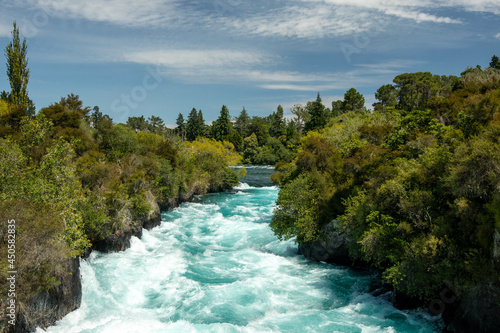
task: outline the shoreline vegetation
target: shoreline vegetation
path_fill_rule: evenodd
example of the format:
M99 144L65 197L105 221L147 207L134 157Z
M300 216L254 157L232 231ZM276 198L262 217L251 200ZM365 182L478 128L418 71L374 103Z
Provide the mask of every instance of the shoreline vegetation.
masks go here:
M469 68L458 76L437 76L427 72L400 74L392 82L377 89L374 110L366 110L364 97L352 87L338 100L325 107L318 92L316 100L292 107L293 119L287 120L281 106L267 117L250 117L244 107L238 117L232 119L226 106L222 106L219 118L207 126L201 110L192 109L186 119L179 113L176 129L167 129L160 117L130 117L126 124L115 123L97 107L88 107L73 93L35 112L35 103L28 98L29 73L26 41L21 42L18 29L14 23L13 40L6 48L10 91L0 94L0 290L8 290L8 229L6 221L16 220L16 326L8 325L6 314L8 299L3 293L0 305L2 332L24 332L48 326L79 306L81 298L78 258L87 255L92 248L102 251L126 250L132 235L140 236L142 230L159 224L161 211L172 208L198 194L228 190L238 184L245 171L243 164L276 164L273 180L281 188L271 227L279 238L295 238L308 258L343 264L362 263L380 270L384 282L411 305L424 307L437 299L445 306L441 313L453 332L491 331L500 311L499 273L500 243L500 62L494 55L488 68ZM447 286L460 296L460 302L443 302L440 295Z

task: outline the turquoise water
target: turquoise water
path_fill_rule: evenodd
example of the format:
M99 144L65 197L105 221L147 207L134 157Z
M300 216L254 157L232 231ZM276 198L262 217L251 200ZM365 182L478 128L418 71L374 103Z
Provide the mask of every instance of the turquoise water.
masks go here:
M162 215L164 223L150 231L144 231L142 239L133 238L131 248L123 252L108 254L93 252L88 260L82 260L83 299L81 307L64 318L46 332L290 332L440 332L439 322L422 312L398 311L387 300L389 295L375 297L367 292L374 278L371 273L354 271L347 268L312 262L297 254L296 245L291 241L278 241L268 226L278 192L277 188L270 186L257 188L244 183L230 192L204 196ZM269 172L249 169L250 183L268 183L252 180L256 172L268 176Z

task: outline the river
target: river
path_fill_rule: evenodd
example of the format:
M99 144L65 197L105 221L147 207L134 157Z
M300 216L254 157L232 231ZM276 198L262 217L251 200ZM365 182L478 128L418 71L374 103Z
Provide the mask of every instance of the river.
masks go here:
M64 333L83 332L261 332L441 332L440 322L423 311L401 311L394 308L389 301L390 295L372 296L369 289L375 278L374 273L353 270L345 267L312 262L297 254L297 245L292 241L278 241L269 226L278 190L269 183L270 168L251 167L242 183L232 191L200 197L173 210L162 214L162 224L150 231L145 230L141 239L133 237L131 248L122 252L105 254L94 251L88 259L81 261L83 296L81 307L45 331L38 328L38 332Z

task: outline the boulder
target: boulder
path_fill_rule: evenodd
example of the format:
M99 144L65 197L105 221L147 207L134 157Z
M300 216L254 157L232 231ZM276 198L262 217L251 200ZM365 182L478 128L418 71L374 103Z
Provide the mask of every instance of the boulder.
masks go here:
M298 249L299 253L311 260L337 264L342 265L352 265L354 261L349 254L348 247L347 248L348 240L345 233L339 230L336 219L323 227L321 233L322 237L315 241L305 242L299 243Z

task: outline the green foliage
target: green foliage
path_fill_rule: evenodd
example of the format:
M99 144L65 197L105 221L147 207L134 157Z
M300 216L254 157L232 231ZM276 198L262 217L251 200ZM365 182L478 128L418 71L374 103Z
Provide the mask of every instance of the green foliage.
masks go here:
M234 126L235 128L239 133L242 138L246 138L250 133L249 132L250 122L250 118L244 106L240 114L236 119Z
M203 117L201 110L198 112L194 107L188 116L186 127L186 139L189 141L193 141L197 138L203 136L205 131L205 125Z
M177 125L176 129L177 135L179 135L184 141L186 134L186 125L182 113L179 113L179 114L176 120L176 125Z
M227 136L231 134L232 128L232 124L231 122L228 108L224 104L221 109L220 114L217 120L213 123L212 128L212 136L215 140L220 141L225 140Z
M5 53L7 60L7 74L11 88L11 92L8 95L8 101L14 105L23 106L26 111L26 115L30 117L34 115L34 107L33 102L29 99L27 87L29 81L30 71L28 67L27 48L26 39L24 39L21 45L19 28L17 26L16 22L13 22L12 40L5 49Z
M108 160L112 161L116 161L122 158L127 154L136 152L138 145L138 141L136 133L131 129L127 126L122 124L112 125L109 129L100 133L100 140L99 144L100 148L107 156Z
M7 260L8 238L7 221L15 219L16 229L16 268L17 272L16 285L16 300L21 304L25 303L40 290L47 290L58 285L61 277L65 274L63 265L70 256L71 251L67 244L59 236L65 232L63 218L50 205L14 199L0 201L0 253L1 257L0 261L1 273L0 287L3 291L8 289L7 282Z
M500 70L500 60L498 56L494 55L493 55L491 59L490 66L490 67L495 69Z
M416 73L406 73L396 76L393 82L394 82L398 97L398 107L404 110L411 111L418 109L424 109L429 100L433 97L438 96L445 97L451 93L452 88L455 83L455 77L450 77L434 75L428 72L420 72Z
M397 102L397 94L396 90L394 86L390 84L386 84L388 85L381 86L377 91L375 94L375 98L380 101L377 103L373 105L376 106L376 104L380 104L382 108L388 107L392 107L396 106Z
M44 108L35 117L27 117L27 106L19 102L23 97L29 71L19 70L18 61L24 62L25 42L18 53L12 42L13 76L24 76L19 93L2 93L0 101L0 218L2 222L0 230L0 266L6 267L6 220L15 218L17 227L16 267L19 274L17 300L24 303L41 290L47 290L57 285L64 274L63 268L68 259L81 255L94 243L105 239L114 233L137 227L139 222L158 214L156 202L165 207L171 207L181 200L187 200L196 194L227 189L238 184L245 169L229 167L240 163L242 158L230 143L204 139L183 145L170 139L160 117L130 117L127 125L115 123L96 106L92 110L84 105L77 95L71 94ZM198 120L200 136L206 133L201 110L191 115ZM4 288L6 270L2 270L0 287ZM241 137L233 137L232 142L242 142ZM185 126L177 134L185 136ZM180 117L179 125L184 126L184 120Z
M273 112L269 117L270 128L269 132L270 136L277 138L284 136L286 133L286 123L284 117L284 112L283 108L279 105L276 112Z
M305 127L304 129L306 132L323 128L326 124L328 119L327 113L325 107L322 102L319 92L317 98L315 102L308 102L306 108L309 115L309 120L305 123Z
M127 120L126 124L132 129L137 132L146 131L149 129L149 125L146 120L144 116L139 116L141 117L129 117Z
M357 92L355 88L350 88L344 95L343 107L343 111L345 112L354 111L360 111L364 110L365 106L365 100L363 96L363 95L358 92Z
M322 238L322 226L334 219L347 236L349 250L353 258L363 260L380 269L385 280L397 289L427 301L435 298L441 287L443 281L454 281L457 287L464 288L478 281L498 278L499 274L494 255L498 250L494 242L494 236L499 231L500 173L500 86L494 72L477 68L468 70L459 78L434 76L429 73L402 74L395 79L396 86L387 85L378 90L377 97L381 102L378 110L372 113L358 112L341 113L342 107L334 102L332 111L340 113L329 121L329 125L319 132L311 132L302 140L297 155L291 163L277 165L278 173L272 178L281 188L272 224L273 231L281 238L295 238L300 242ZM400 103L393 107L395 95Z
M230 143L226 141L221 142L211 139L201 138L187 144L190 149L190 163L194 165L197 171L201 173L201 179L208 180L208 187L210 191L215 191L227 189L237 185L239 182L236 171L229 167L239 165L242 161L242 157L234 150L234 146Z
M9 109L8 104L5 100L1 99L0 100L0 117L4 117L3 116L8 114L9 113Z
M299 242L315 240L319 237L318 227L320 223L319 218L320 214L317 204L320 197L319 191L309 177L305 176L299 176L282 187L279 193L277 204L270 226L280 239L289 239L296 236Z

